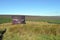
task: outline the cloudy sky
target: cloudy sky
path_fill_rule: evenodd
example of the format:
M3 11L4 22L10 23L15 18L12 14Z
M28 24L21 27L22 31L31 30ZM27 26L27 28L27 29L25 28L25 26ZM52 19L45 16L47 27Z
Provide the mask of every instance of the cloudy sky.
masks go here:
M0 0L0 15L29 15L42 16L60 16L60 0Z

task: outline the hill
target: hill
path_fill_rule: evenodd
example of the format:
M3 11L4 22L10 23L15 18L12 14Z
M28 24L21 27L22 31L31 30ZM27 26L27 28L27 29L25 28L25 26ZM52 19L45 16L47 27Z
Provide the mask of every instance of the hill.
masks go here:
M30 19L37 20L43 19L52 20L60 20L60 16L34 16L22 15L26 17L26 19ZM21 15L0 15L0 17L9 18L11 18L11 16L23 16Z
M51 23L56 23L60 24L60 16L31 16L25 15L25 20L28 21L37 21L42 22L40 21ZM12 18L10 17L15 16L23 16L21 15L0 15L0 23L6 21L7 22L11 22L12 20Z

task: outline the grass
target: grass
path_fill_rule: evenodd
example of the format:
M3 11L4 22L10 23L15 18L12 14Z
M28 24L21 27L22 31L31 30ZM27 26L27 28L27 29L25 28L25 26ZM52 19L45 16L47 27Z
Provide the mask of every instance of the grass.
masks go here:
M41 22L46 22L54 24L60 24L60 20L51 20L41 19L39 20L27 20L30 21Z
M19 24L13 25L10 23L6 23L0 24L0 29L5 29L6 27L7 31L4 35L4 36L3 40L60 40L60 24L51 24L47 22L38 22L30 21L26 21L26 24Z
M1 18L0 16L0 29L3 29L3 31L6 27L7 31L4 35L3 40L60 40L60 20L41 20L31 21L33 20L29 21L30 20L26 21L26 24L20 24L12 25L11 23L11 19L9 18Z
M0 17L0 24L5 23L11 22L12 21L11 18L8 18Z
M36 20L28 19L30 20L26 19L26 21L30 21L39 22L47 22L53 24L60 24L60 20L50 20L42 19ZM0 24L4 23L8 23L12 21L12 19L10 18L5 18L7 17L3 18L5 17L0 17Z

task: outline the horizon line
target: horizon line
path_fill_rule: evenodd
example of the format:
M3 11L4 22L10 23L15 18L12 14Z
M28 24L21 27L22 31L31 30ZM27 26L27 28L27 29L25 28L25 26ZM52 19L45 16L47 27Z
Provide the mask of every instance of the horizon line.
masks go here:
M20 15L21 16L60 16L58 15ZM18 16L19 16L19 15L13 14L0 14L0 16L16 16L14 15Z

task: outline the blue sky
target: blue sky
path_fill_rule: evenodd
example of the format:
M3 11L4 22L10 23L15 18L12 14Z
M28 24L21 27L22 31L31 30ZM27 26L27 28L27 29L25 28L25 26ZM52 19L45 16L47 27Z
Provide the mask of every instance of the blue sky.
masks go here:
M60 16L60 0L0 0L0 15L29 15L42 16Z

